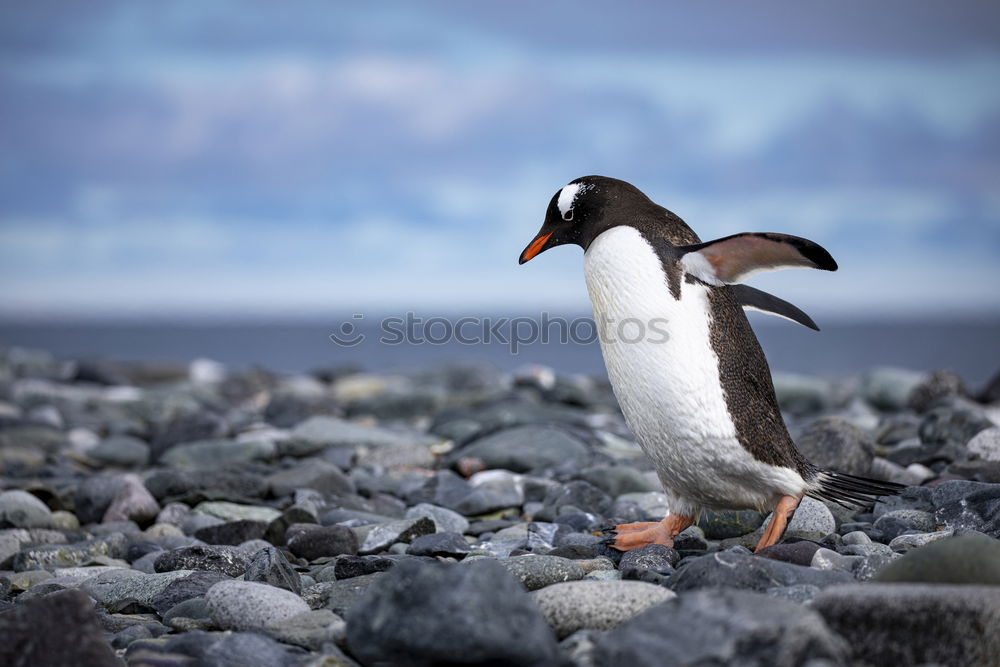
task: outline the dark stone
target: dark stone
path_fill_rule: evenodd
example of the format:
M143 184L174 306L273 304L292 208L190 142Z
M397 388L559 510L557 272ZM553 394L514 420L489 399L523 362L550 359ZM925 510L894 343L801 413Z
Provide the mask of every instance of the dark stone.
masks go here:
M330 557L345 554L357 554L359 546L355 533L348 527L339 525L329 526L321 526L313 524L294 524L287 530L286 539L288 548L296 556L310 561L323 557Z
M100 522L111 503L124 485L124 478L120 475L92 475L81 481L75 490L73 511L82 525Z
M165 589L153 597L150 605L162 618L167 611L178 604L191 599L203 597L209 588L216 583L228 579L225 575L211 571L197 571L186 577L172 581Z
M597 556L598 549L597 545L590 545L570 544L557 547L547 552L547 555L557 556L577 560L582 560L591 559Z
M610 496L614 498L626 493L639 492L649 492L661 490L657 486L649 481L639 469L626 465L597 465L580 472L579 477L599 488Z
M250 520L237 520L200 528L195 531L193 536L198 539L209 544L218 545L239 545L246 541L262 538L266 533L268 524L263 522Z
M554 519L554 523L565 525L569 527L576 532L588 532L596 527L604 521L598 519L593 515L583 512L573 512L561 514Z
M959 477L963 479L995 484L1000 484L1000 461L985 460L979 459L971 461L960 461L951 463L944 473L947 476Z
M112 648L117 649L125 648L136 640L152 638L153 635L149 629L142 625L133 625L125 628L112 636L111 641Z
M740 510L718 511L704 510L699 519L698 524L707 539L718 540L739 537L753 532L763 524L766 516L754 510Z
M657 544L653 544L625 552L618 564L618 568L623 571L627 569L651 570L661 572L671 571L681 558L678 552L672 548Z
M1000 370L983 386L976 398L980 403L989 404L1000 402Z
M819 544L805 540L789 543L788 542L767 547L756 553L757 556L802 566L809 566L815 554L821 547Z
M1000 541L979 535L964 535L936 541L908 552L879 571L873 580L885 583L903 582L945 584L970 584L1000 586Z
M154 542L143 541L129 543L125 559L130 563L133 563L140 558L150 553L164 550L163 546Z
M979 432L994 425L980 410L966 406L958 405L956 406L943 406L932 409L926 415L919 428L919 434L921 441L925 443L942 445L953 444L963 447Z
M545 521L551 521L560 514L560 510L565 507L572 507L579 511L602 516L612 503L612 499L602 491L590 483L580 480L575 480L563 485L552 486L546 493L543 509L536 514L535 519Z
M295 524L317 524L317 517L302 507L292 506L284 511L280 516L269 523L265 532L263 539L277 546L284 546L286 543L286 534L289 527Z
M45 665L85 665L89 667L119 667L121 664L106 639L93 603L86 594L78 590L67 590L36 599L14 607L0 614L0 664L12 667L35 667Z
M926 487L909 486L901 490L900 494L893 496L883 496L877 500L873 510L875 519L889 512L901 509L912 509L934 513L935 505L933 498L934 489ZM855 521L865 521L857 517Z
M887 543L896 537L910 531L918 531L918 528L914 522L904 518L888 516L883 516L876 520L873 526L874 531L881 536L880 540Z
M319 583L304 590L302 596L312 609L328 609L343 617L349 614L354 605L364 594L367 589L387 574L379 572L336 581Z
M244 580L260 582L291 591L297 594L301 594L302 587L300 575L291 565L282 553L274 547L267 547L255 553L251 559L244 576Z
M452 451L446 458L446 465L455 466L461 458L479 459L488 469L504 469L516 472L526 472L553 467L568 461L581 459L587 455L587 449L584 443L563 430L548 426L527 425L506 429L493 433Z
M816 664L846 665L849 650L844 641L828 629L818 614L796 603L746 591L716 590L691 593L654 606L599 637L593 656L595 666L606 667L622 665L658 667L665 664L680 665L738 665L766 667L772 665L804 665L815 659Z
M349 555L338 557L334 564L334 573L337 580L342 580L385 571L395 566L399 561L399 557L378 555L368 556L358 556Z
M1000 588L991 587L904 584L894 583L857 585L828 588L812 602L812 609L821 614L831 629L845 638L852 647L855 664L890 665L995 665L1000 652Z
M343 495L356 493L355 484L335 464L319 459L311 459L299 463L289 468L277 471L267 478L273 496L278 497L294 494L297 490L305 488L313 489L325 495Z
M713 553L686 561L671 580L670 587L676 592L711 587L722 587L754 590L762 592L774 586L787 586L799 584L811 584L819 587L854 582L853 576L846 572L831 570L819 570L733 551Z
M403 563L381 577L353 607L347 619L347 641L352 653L364 664L492 664L549 665L559 662L559 653L555 637L538 608L515 578L499 563L486 560L459 565Z
M186 569L210 571L221 573L229 577L236 577L244 574L249 563L249 555L235 547L216 545L201 546L197 545L169 550L158 557L154 563L154 571L159 572L167 572Z
M160 470L145 478L144 485L158 501L180 501L193 506L204 500L226 500L236 502L243 500L262 498L267 492L267 484L262 476L251 472L218 470Z
M870 435L842 417L830 416L815 420L796 441L797 446L809 461L823 468L834 468L844 473L864 476L870 474L875 443Z
M419 536L412 541L406 551L408 555L437 557L441 556L447 556L460 558L469 553L471 549L469 545L461 534L453 532L442 532Z
M190 414L183 414L175 417L160 427L155 435L151 444L151 457L153 461L157 460L169 449L178 444L196 441L215 439L225 437L229 432L229 427L223 418L206 411L200 411Z
M429 503L457 511L457 506L474 490L466 481L450 470L440 470L420 487L408 495L407 500L407 505L415 505L421 503Z
M935 487L932 498L936 507L935 520L939 523L955 529L969 529L984 533L995 538L1000 538L1000 484L986 484L974 482L955 481L943 483Z
M202 655L202 664L223 667L292 667L300 664L302 656L300 651L286 647L273 639L259 634L247 632L235 632L223 637L208 648Z
M956 396L968 399L969 393L961 377L953 371L947 370L937 370L912 389L907 400L907 408L918 413L926 412L943 399Z

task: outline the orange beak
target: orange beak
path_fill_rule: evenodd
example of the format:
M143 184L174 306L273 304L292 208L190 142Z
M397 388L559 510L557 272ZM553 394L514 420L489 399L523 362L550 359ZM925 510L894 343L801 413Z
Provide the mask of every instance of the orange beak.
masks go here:
M535 238L522 253L519 260L519 264L523 264L530 260L537 255L543 250L545 245L552 235L552 233L548 233Z

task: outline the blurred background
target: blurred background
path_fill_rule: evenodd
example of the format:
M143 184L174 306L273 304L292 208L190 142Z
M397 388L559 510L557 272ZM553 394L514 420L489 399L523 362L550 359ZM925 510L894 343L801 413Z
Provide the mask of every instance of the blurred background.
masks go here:
M3 3L0 14L0 344L44 347L63 355L180 359L208 356L228 363L294 370L349 363L371 368L479 359L508 368L536 361L570 372L603 373L597 346L535 345L512 357L504 345L336 346L327 337L354 314L373 332L379 317L412 311L425 316L587 314L579 248L559 248L520 268L516 256L538 229L551 195L574 177L595 173L626 179L684 218L705 240L741 231L779 231L808 237L826 246L841 264L839 273L781 271L752 281L810 312L825 331L819 334L775 320L752 318L775 368L799 372L848 373L874 364L957 369L970 381L983 382L1000 364L1000 12L996 2L846 1L827 6L769 1L746 4L617 2L397 2L361 3L176 0L169 2Z

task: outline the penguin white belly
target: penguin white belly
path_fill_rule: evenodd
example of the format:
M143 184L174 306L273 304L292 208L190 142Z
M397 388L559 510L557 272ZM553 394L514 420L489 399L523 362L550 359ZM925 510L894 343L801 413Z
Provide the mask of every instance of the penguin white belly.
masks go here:
M680 280L681 294L678 300L671 294L662 264L653 247L633 227L619 226L599 234L585 253L585 276L597 326L602 331L601 346L609 377L627 423L653 464L669 498L671 513L694 515L703 508L772 508L782 494L798 495L808 486L796 471L759 462L739 442L719 376L718 359L710 343L711 312L706 285Z

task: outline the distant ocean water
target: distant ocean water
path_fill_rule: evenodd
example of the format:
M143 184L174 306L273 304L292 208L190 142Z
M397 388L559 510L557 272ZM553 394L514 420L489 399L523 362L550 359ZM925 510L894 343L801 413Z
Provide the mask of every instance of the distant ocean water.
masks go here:
M605 374L598 345L557 342L526 344L515 355L503 341L471 345L458 342L390 345L377 342L381 331L370 319L357 331L368 335L365 341L353 347L338 346L330 338L345 320L333 317L328 320L281 322L77 322L0 322L0 345L38 347L64 357L139 360L186 361L204 356L235 367L258 366L290 373L351 365L366 370L415 369L446 363L484 363L508 370L527 364L545 364L563 373ZM1000 370L1000 319L966 321L908 321L824 324L821 332L752 315L754 327L774 370L796 373L847 376L875 366L894 366L919 370L947 368L957 371L975 389Z

